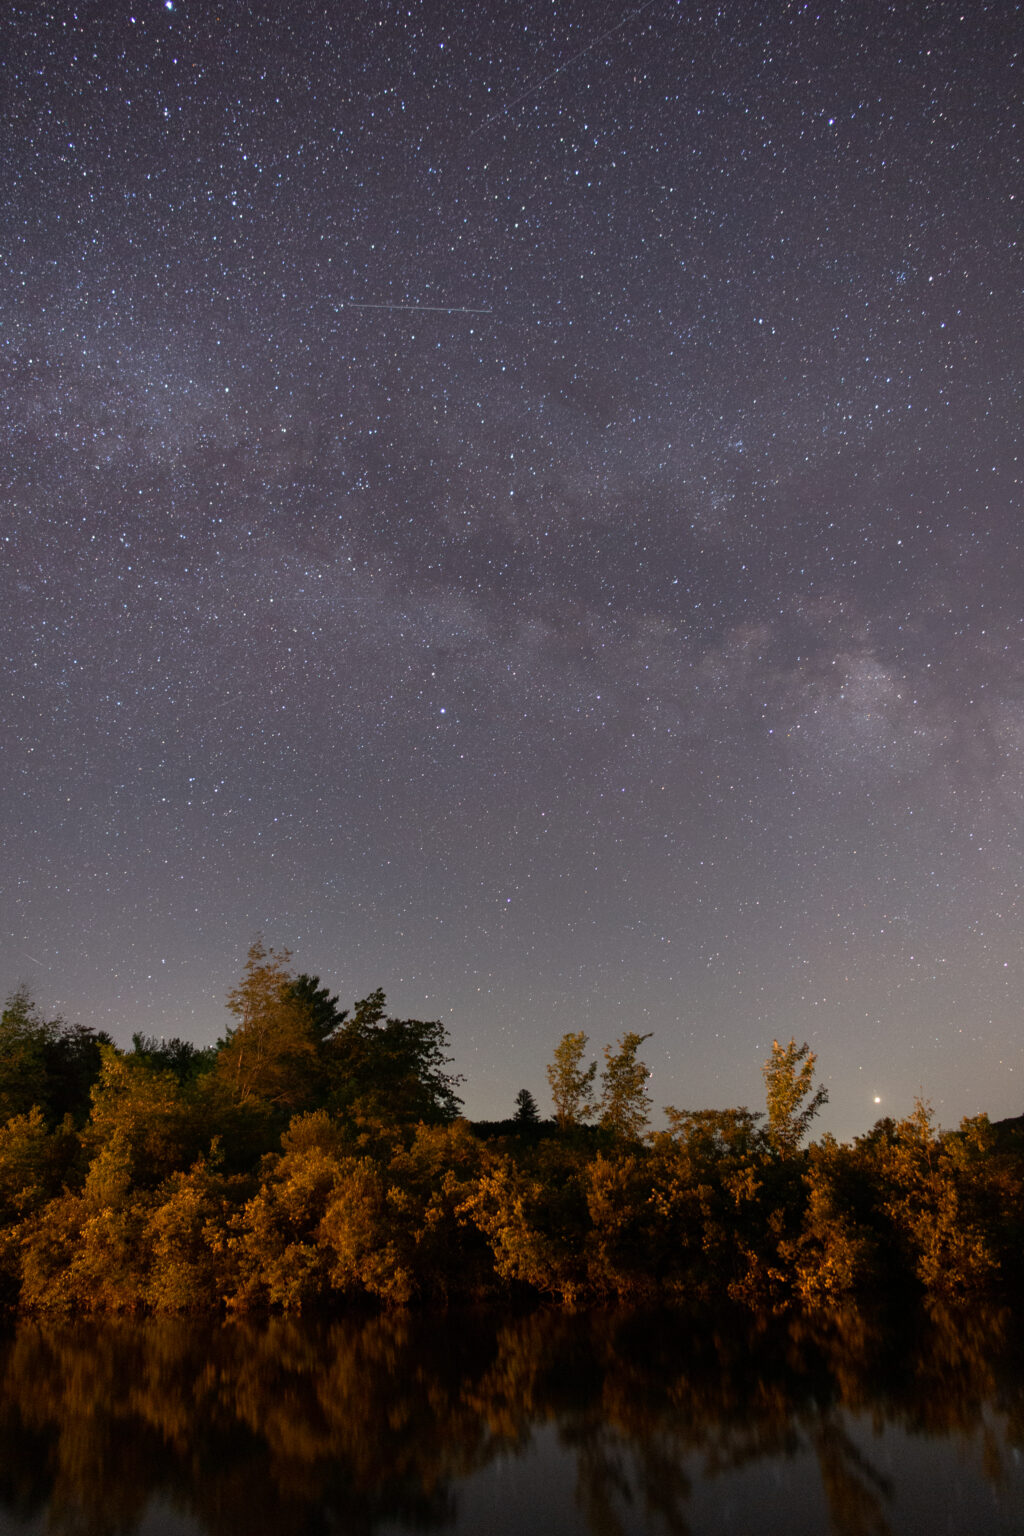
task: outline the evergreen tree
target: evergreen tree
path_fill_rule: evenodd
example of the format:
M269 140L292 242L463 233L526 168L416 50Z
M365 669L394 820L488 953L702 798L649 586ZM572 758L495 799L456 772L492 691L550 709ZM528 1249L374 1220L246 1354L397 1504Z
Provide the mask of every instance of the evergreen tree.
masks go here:
M516 1124L522 1126L534 1126L540 1123L540 1116L533 1094L527 1089L522 1087L517 1094L515 1100L516 1109L514 1119Z
M340 1010L337 1005L339 1000L336 995L332 996L328 987L321 987L319 976L312 976L304 973L297 976L288 986L288 992L291 998L305 1007L318 1047L322 1047L349 1016L348 1010Z

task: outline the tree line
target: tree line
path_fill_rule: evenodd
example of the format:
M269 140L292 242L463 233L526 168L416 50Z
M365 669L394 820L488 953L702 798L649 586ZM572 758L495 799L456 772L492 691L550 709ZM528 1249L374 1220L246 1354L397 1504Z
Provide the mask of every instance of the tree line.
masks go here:
M546 1070L555 1114L545 1120L525 1088L506 1122L465 1120L442 1023L389 1017L381 990L343 1010L318 977L294 973L288 956L256 942L228 1002L230 1024L212 1048L137 1034L126 1051L98 1032L43 1017L25 989L13 993L0 1016L0 1299L28 1312L128 1311L292 1311L368 1300L386 1305L536 1295L560 1300L730 1297L756 1305L830 1306L874 1292L959 1297L1016 1290L1024 1268L1024 1136L1020 1123L974 1118L941 1132L924 1103L902 1120L885 1119L849 1144L828 1135L806 1146L811 1123L827 1097L808 1046L775 1042L764 1067L765 1109L664 1110L665 1129L650 1132L649 1074L639 1052L648 1036L629 1031L605 1051L600 1075L583 1031L563 1035Z

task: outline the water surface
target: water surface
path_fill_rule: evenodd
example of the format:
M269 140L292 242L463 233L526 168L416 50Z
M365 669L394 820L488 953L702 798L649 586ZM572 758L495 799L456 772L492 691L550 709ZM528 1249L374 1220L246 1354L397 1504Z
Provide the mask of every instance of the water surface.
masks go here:
M1024 1378L1020 1335L1004 1313L923 1314L886 1322L856 1314L824 1320L755 1318L745 1313L542 1312L513 1316L485 1312L214 1325L165 1320L21 1324L0 1347L0 1530L83 1535L138 1532L153 1536L441 1531L611 1536L629 1533L892 1536L1022 1536L1024 1527Z

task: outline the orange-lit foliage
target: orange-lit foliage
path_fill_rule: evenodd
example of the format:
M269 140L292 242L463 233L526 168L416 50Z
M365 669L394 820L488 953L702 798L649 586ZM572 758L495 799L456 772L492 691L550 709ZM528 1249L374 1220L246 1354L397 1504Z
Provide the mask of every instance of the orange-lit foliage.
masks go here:
M776 1045L765 1067L767 1110L665 1110L666 1129L645 1135L647 1069L635 1058L643 1037L629 1034L606 1057L601 1121L588 1126L593 1070L583 1066L585 1035L565 1036L551 1069L559 1122L519 1117L486 1130L460 1119L442 1025L387 1018L379 991L344 1013L316 977L293 977L286 958L256 943L230 1002L234 1022L222 1044L207 1052L138 1036L129 1053L56 1022L41 1025L26 994L18 994L3 1015L13 1054L5 1088L12 1111L0 1127L0 1301L27 1311L294 1312L364 1300L383 1305L533 1293L557 1299L733 1296L750 1304L834 1309L867 1292L904 1288L952 1299L1019 1285L1024 1251L1024 1157L1017 1132L978 1117L954 1132L938 1133L925 1105L900 1122L884 1121L850 1146L826 1136L806 1149L801 1144L818 1103L808 1048ZM53 1106L88 1078L90 1107L55 1118Z

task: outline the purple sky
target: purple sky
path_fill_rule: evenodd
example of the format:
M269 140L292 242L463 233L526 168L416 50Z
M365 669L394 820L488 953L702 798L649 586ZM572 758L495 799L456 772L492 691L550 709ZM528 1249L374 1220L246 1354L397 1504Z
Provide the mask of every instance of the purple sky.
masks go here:
M110 0L63 7L17 6L4 51L0 271L3 421L0 988L28 981L43 1005L128 1040L134 1029L212 1042L256 931L351 1000L383 985L395 1012L447 1022L471 1115L503 1116L524 1085L548 1108L544 1067L564 1030L586 1028L596 1051L627 1028L647 1031L654 1101L688 1107L762 1102L761 1065L774 1037L809 1039L833 1099L820 1124L848 1137L925 1093L942 1121L1024 1111L1022 872L1024 865L1024 565L1020 556L1020 7L1007 4L648 4L630 11L595 0L305 6Z

